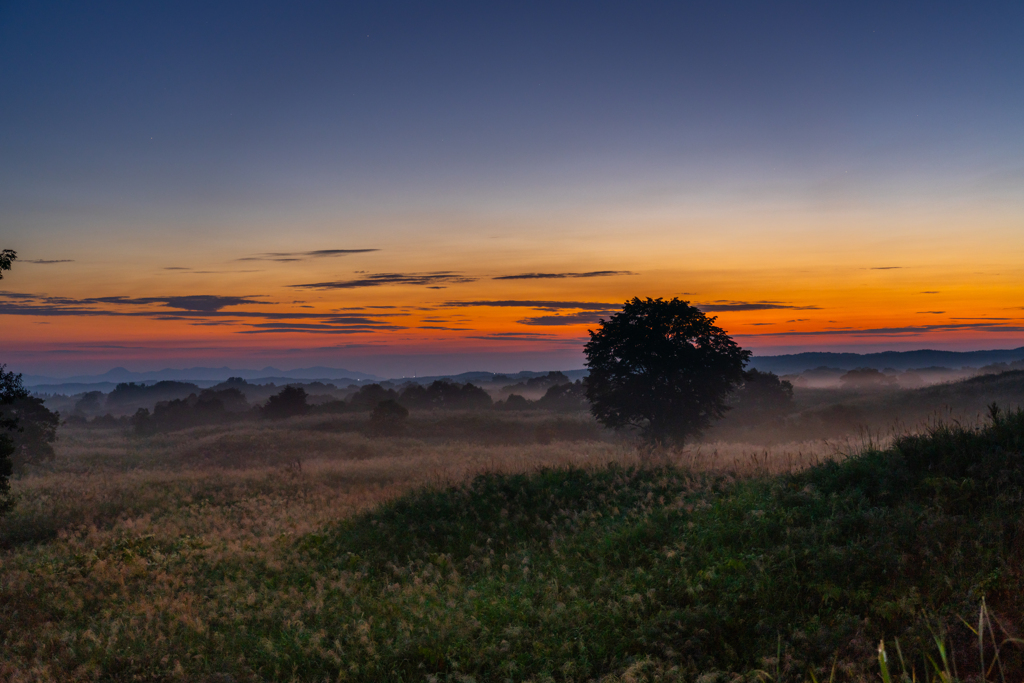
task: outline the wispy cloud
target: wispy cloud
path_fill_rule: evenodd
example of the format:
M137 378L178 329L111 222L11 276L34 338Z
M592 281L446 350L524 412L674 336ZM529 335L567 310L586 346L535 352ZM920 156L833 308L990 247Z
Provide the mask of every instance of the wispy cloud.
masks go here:
M270 252L242 258L236 259L238 261L257 261L290 262L319 258L345 256L353 254L375 252L381 250L374 248L366 249L330 249L296 252Z
M296 322L281 322L247 323L249 329L238 331L243 334L296 332L330 334L350 334L399 330L407 328L370 320L366 320L362 322L345 323L311 322L302 323Z
M626 275L635 275L636 273L629 271L616 271L608 270L606 271L595 271L579 273L572 272L568 273L526 273L513 275L497 276L491 279L498 280L514 280L547 279L584 278Z
M289 285L294 288L317 289L349 289L393 285L407 285L426 286L442 284L462 284L476 281L476 278L468 277L460 273L451 271L442 271L429 273L409 273L405 274L393 273L376 274L350 280Z
M881 267L873 267L867 268L870 270L886 270L903 269L903 266L883 266Z
M574 344L579 344L579 339L567 340L548 333L514 332L505 332L503 333L493 333L481 335L469 336L468 339L472 339L492 341L518 341L541 342L557 342L570 341Z
M834 328L822 330L792 331L757 334L737 334L732 336L741 337L780 337L847 336L915 336L932 332L968 330L972 331L998 333L1017 333L1024 332L1024 326L987 323L951 323L914 326L872 328Z
M621 309L622 304L597 302L561 301L531 300L485 300L483 301L448 301L443 304L447 307L496 307L529 308L546 311L565 310L600 311L616 311Z
M759 311L764 310L822 310L817 305L801 306L775 301L758 301L754 302L718 300L713 302L703 303L695 303L694 306L705 312Z
M75 261L72 259L56 259L52 260L42 259L37 259L35 260L24 260L23 263L40 264L53 264L70 263Z
M227 307L258 304L264 306L273 304L245 297L195 296L169 297L126 297L122 296L81 299L42 296L26 293L0 292L0 315L17 315L47 317L56 316L90 316L143 317L163 321L183 321L193 325L244 327L240 332L251 333L258 331L299 331L345 333L386 331L406 328L375 318L402 315L383 313L371 317L339 313L319 314L308 312L261 310L222 310ZM179 309L172 312L168 308Z
M572 314L530 317L517 321L521 324L535 326L560 326L586 324L596 324L602 319L608 316L608 312L602 311L589 311Z

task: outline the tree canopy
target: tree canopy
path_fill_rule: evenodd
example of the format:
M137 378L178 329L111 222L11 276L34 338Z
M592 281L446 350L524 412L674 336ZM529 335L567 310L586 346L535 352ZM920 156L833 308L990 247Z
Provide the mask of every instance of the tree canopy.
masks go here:
M600 330L590 332L591 339L585 347L588 368L587 394L593 415L603 424L614 429L635 428L650 441L684 443L687 438L698 436L728 409L726 398L744 379L744 367L751 354L737 345L726 332L714 324L716 318L707 316L700 310L677 298L671 300L634 298L609 319L600 321Z
M307 395L304 389L300 387L286 386L281 392L269 398L262 410L262 416L274 419L282 419L294 416L307 414L310 410L307 401Z

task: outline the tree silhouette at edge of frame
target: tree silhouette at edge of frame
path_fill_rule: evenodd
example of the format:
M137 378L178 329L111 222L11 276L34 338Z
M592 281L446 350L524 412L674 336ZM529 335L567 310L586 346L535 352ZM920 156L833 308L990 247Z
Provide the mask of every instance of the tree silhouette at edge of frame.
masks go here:
M17 422L6 423L1 418L0 420L0 442L0 515L2 515L14 505L9 496L9 478L13 471L13 462L11 458L16 451L16 447L12 438L4 432L17 428ZM3 271L9 271L13 262L17 257L15 250L5 249L0 252L0 279L3 279Z
M17 259L17 254L15 250L5 249L0 252L0 279L3 279L3 271L7 271L11 270L12 263Z
M588 369L587 394L594 417L607 427L620 430L634 427L648 442L684 444L687 439L701 434L728 410L727 397L744 379L744 367L752 353L737 345L725 331L715 325L716 317L709 317L686 301L675 298L669 300L634 297L607 320L601 319L599 331L589 331L591 339L585 346Z

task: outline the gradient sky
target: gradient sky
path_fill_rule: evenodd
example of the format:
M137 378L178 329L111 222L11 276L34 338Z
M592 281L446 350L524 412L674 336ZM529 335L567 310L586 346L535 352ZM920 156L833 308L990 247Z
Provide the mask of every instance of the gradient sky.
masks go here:
M631 296L681 297L715 315L740 344L762 355L807 350L974 349L1024 346L1024 6L1020 3L712 3L187 3L6 2L0 3L0 248L17 249L20 258L0 284L0 361L19 371L54 374L215 364L235 367L328 365L389 375L580 367L586 331Z

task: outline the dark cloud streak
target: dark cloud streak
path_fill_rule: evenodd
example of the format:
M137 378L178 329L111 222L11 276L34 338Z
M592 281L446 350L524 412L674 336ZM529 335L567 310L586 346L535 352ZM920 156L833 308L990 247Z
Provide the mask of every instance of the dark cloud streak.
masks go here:
M629 271L610 271L595 271L579 273L526 273L514 275L500 276L491 278L495 280L513 280L546 279L584 278L626 275L635 275L636 273Z
M353 254L367 253L380 251L381 250L373 247L368 249L329 249L300 252L275 252L265 253L255 256L247 257L236 259L236 261L261 261L284 262L291 262L317 258L345 256Z
M406 274L392 273L375 274L352 280L289 285L293 288L316 289L349 289L393 285L410 285L421 286L436 285L441 283L456 284L475 282L477 278L467 277L458 272L448 271L427 273L410 273Z
M718 301L707 303L696 303L692 305L704 312L722 312L745 311L776 310L822 310L817 306L800 306L773 301L744 302L740 301Z
M447 307L500 307L531 308L539 310L551 311L567 309L571 310L594 311L616 311L621 309L622 304L597 302L557 301L529 300L496 300L494 301L448 301L443 304Z

